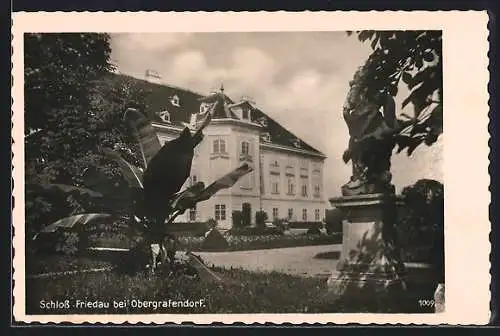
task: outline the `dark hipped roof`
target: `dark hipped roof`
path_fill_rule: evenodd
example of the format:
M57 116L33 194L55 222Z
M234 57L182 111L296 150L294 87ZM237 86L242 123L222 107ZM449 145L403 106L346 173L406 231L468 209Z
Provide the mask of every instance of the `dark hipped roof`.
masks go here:
M220 99L223 97L225 104L219 104L214 114L213 119L226 118L239 119L227 106L235 103L229 97L221 92L215 93L205 96L186 89L167 85L153 83L122 74L116 74L110 73L106 79L117 84L127 84L146 91L146 114L154 121L160 123L164 123L156 113L167 110L170 116L170 124L180 126L184 123L189 123L192 112L200 110L200 105L202 101L212 101L211 96L218 95ZM300 140L300 149L311 151L321 155L325 155L289 131L261 110L254 107L252 110L252 122L260 123L261 118L266 118L266 124L262 129L262 133L269 133L272 144L295 148L294 144L297 139ZM179 98L180 107L174 106L169 99L175 95Z

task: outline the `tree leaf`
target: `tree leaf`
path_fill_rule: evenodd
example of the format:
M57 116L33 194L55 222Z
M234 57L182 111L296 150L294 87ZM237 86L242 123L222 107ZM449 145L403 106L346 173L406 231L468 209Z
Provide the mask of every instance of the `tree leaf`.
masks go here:
M371 30L363 30L365 31L361 31L358 35L359 40L362 42L363 42L372 38L375 33L375 31Z
M103 148L103 152L108 158L117 163L122 173L122 175L132 188L133 187L143 189L143 174L141 169L131 164L127 161L118 153L112 150L107 148Z
M150 120L141 112L134 108L128 108L124 115L124 120L128 122L133 131L133 134L139 146L143 163L143 168L146 169L149 162L159 151L162 148L158 138L157 133L151 124Z
M67 229L75 227L77 225L86 225L97 220L106 219L113 217L114 216L110 214L100 213L90 213L86 214L80 214L62 218L53 223L46 226L38 233L32 238L35 239L42 233L51 233L55 232L60 229Z
M402 79L405 84L407 84L407 85L411 83L413 78L411 74L405 71L405 72L402 73Z
M219 191L219 190L232 187L240 178L249 173L253 171L254 169L246 163L245 163L231 172L218 179L207 187L201 194L197 201L199 202L202 201L207 200L213 195Z
M372 49L376 49L377 44L380 39L379 35L376 34L375 37L371 43L371 47Z

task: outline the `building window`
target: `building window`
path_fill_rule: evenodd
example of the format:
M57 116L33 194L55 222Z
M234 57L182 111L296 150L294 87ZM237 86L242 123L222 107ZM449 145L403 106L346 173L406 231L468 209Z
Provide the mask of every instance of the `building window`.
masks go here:
M173 106L180 107L180 100L178 96L176 95L175 95L170 98L170 101Z
M303 184L305 185L302 185L301 191L301 195L305 197L306 195L307 197L307 185Z
M217 139L213 141L213 153L226 153L226 145L225 140L219 139Z
M248 152L250 152L249 148L250 146L249 142L245 141L244 140L241 144L241 154L247 155L251 154Z
M315 221L320 221L320 209L315 209L315 216L314 214L315 218Z
M266 117L261 117L259 118L259 122L262 126L266 127L268 126L267 119Z
M269 142L271 141L271 137L269 132L264 132L266 133L263 133L261 137L264 142Z
M189 221L196 221L197 214L196 205L194 207L189 210Z
M163 122L170 123L170 115L168 111L166 110L164 111L162 111L158 113L158 115Z
M279 182L275 181L274 180L271 184L271 189L273 194L279 194Z
M293 179L288 179L288 194L290 195L294 195L294 183Z
M253 160L252 155L250 155L251 150L250 147L250 142L246 141L242 141L244 142L241 142L241 146L240 161L245 161L252 162Z
M272 212L273 216L273 219L278 219L279 217L279 209L277 208L273 208Z
M317 183L314 187L314 195L316 198L320 197L320 185L318 184Z
M292 220L293 216L293 208L289 208L288 211L288 219L291 220Z
M216 205L215 206L215 220L225 220L226 218L226 206L223 204L218 204Z
M247 108L243 108L242 111L242 119L249 119L249 110Z
M307 209L302 209L302 219L303 221L307 221Z

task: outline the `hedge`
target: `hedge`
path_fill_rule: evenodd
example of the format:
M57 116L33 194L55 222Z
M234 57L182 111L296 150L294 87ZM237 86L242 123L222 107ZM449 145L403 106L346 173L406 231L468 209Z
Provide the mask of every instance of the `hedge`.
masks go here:
M289 228L292 229L309 229L312 227L317 227L318 229L322 227L323 226L322 222L315 221L311 222L307 221L297 221L293 222L289 222Z

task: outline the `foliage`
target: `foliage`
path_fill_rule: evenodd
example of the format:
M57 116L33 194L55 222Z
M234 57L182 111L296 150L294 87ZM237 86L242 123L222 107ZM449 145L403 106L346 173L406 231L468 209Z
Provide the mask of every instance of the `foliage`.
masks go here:
M229 246L226 238L215 228L208 231L203 240L202 246L203 250L208 251L218 251L226 249Z
M238 228L243 227L242 222L242 211L238 210L233 210L232 213L232 227L234 228Z
M45 300L69 300L73 302L84 299L91 302L98 300L110 302L110 308L105 310L93 309L84 310L73 307L65 313L72 314L95 314L140 313L144 314L175 313L187 314L192 313L302 313L307 311L307 307L313 304L316 299L323 294L326 288L324 279L305 278L276 273L257 273L234 269L224 269L216 268L212 269L230 280L229 284L225 285L184 277L175 278L170 281L166 281L162 278L149 279L145 274L125 275L109 272L89 274L80 274L66 277L34 279L27 279L27 314L52 313L40 308L40 301ZM158 300L163 301L168 299L175 300L205 300L205 307L190 308L152 308L142 309L129 307L124 309L114 308L112 302L139 300L153 301Z
M315 226L310 228L309 228L306 233L308 235L321 235L321 232L319 228Z
M370 42L373 51L361 69L359 76L354 77L353 84L359 85L362 90L366 89L366 95L376 100L385 92L396 96L401 79L411 92L402 102L402 109L411 102L414 108L414 116L408 118L412 119L411 125L403 130L397 138L398 153L406 149L409 156L420 144L433 145L443 131L442 78L442 31L356 31L358 39L363 42Z
M273 226L277 228L283 232L291 228L289 221L287 219L281 218L275 218L273 221Z
M266 224L265 222L268 218L268 216L266 212L264 211L257 211L255 215L256 221L256 226L260 228L262 228L266 226Z
M444 189L443 184L435 180L421 179L414 184L403 189L402 194L404 196L405 204L400 214L397 226L398 232L398 237L407 261L419 261L430 262L435 268L439 276L444 277Z
M248 203L243 203L242 206L242 226L247 227L251 225L251 215L252 217L251 210L251 205Z
M62 208L57 217L53 213L45 219L54 222L50 225L42 224L34 225L28 224L29 228L36 227L27 235L37 237L36 232L54 232L58 229L92 224L96 218L109 215L128 216L129 223L146 235L145 244L156 240L161 241L165 233L165 222L171 223L175 218L197 203L208 199L219 190L230 187L242 176L254 169L245 164L205 187L203 181L180 192L190 172L194 149L203 139L202 131L211 120L211 112L193 135L186 127L180 136L162 146L150 121L138 108L145 108L144 98L145 92L121 85L106 85L106 80L97 80L99 76L103 77L110 68L107 63L109 56L109 37L105 34L32 34L26 38L26 65L27 79L26 98L30 107L34 100L43 105L44 119L28 118L26 144L28 157L27 170L28 186L37 186L28 190L28 213L36 214L28 219L40 222L38 211L50 212L54 208ZM54 192L61 192L62 206L53 208L52 203L43 199L43 192ZM72 239L64 239L69 245L59 250L72 252ZM100 213L90 216L87 210L101 207ZM42 170L52 166L51 175ZM56 83L43 82L47 77ZM215 100L212 111L221 101ZM74 214L80 214L85 219L75 218ZM87 198L77 197L76 193L84 194ZM52 70L60 75L50 77ZM51 184L51 189L38 187ZM29 110L30 116L37 112ZM95 189L82 188L84 185Z
M288 221L288 225L290 229L308 229L311 227L316 227L321 228L322 226L322 222L318 221L289 221L285 219L284 220L284 221Z
M98 207L119 208L116 203L104 203L105 200L96 201L92 195L79 193L75 188L73 191L53 189L41 191L33 185L48 183L78 187L82 185L82 178L89 166L96 166L100 172L105 174L117 184L119 180L117 171L98 151L99 145L119 146L125 151L129 150L120 133L120 124L116 122L116 118L124 109L123 103L131 97L121 96L119 101L114 101L110 91L118 91L120 88L102 85L96 90L96 86L107 74L111 67L108 62L110 53L109 36L105 34L84 33L80 34L73 33L49 34L30 33L25 35L25 142L26 222L27 236L32 236L43 227L59 218ZM95 99L102 93L103 100Z
M276 232L275 234L249 235L227 234L225 237L229 245L227 248L219 250L216 252L231 251L241 251L265 249L286 248L304 246L339 244L342 242L342 234L326 235L308 235L304 234L300 235L284 235L281 233ZM178 237L180 248L195 251L204 251L203 244L203 238L199 237Z
M218 223L214 218L211 218L206 221L206 227L209 229L207 230L215 229L217 227Z
M61 252L67 255L75 255L78 251L79 235L75 232L62 232L62 239L56 244L55 249L57 252Z
M250 226L252 227L233 228L229 230L228 229L228 234L235 236L255 236L276 235L281 235L284 233L283 232L280 228L276 227L258 226Z

